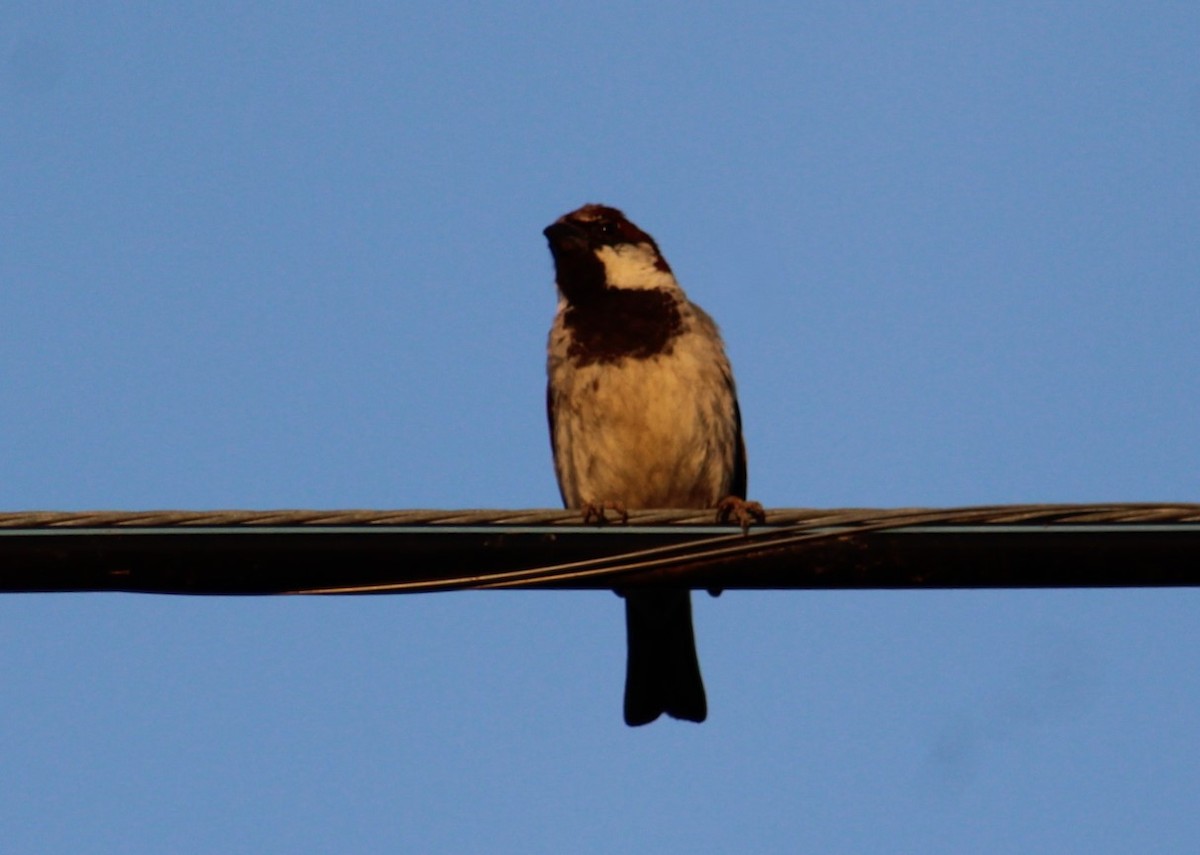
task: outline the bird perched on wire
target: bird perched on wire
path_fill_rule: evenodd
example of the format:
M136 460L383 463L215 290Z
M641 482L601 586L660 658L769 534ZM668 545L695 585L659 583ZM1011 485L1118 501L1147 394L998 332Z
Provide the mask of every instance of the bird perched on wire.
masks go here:
M747 472L739 409L731 367L716 325L704 311L688 300L653 238L612 207L590 203L558 219L544 230L554 260L559 301L549 338L547 403L552 451L559 488L566 507L582 509L585 521L606 521L606 510L623 517L628 508L714 508L720 518L735 518L744 525L762 517L761 505L745 501ZM664 714L701 723L707 716L707 703L695 647L689 590L640 588L625 591L628 654L624 706L625 722L632 726L649 723Z

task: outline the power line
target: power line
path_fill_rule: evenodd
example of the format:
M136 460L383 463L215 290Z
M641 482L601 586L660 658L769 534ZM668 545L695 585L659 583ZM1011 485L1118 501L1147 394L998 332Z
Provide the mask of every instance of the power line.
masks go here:
M583 526L576 511L519 510L24 512L0 514L0 592L113 591L202 594L392 593L481 588L604 588L661 585L713 589L837 589L1200 586L1200 504L1102 504L1094 505L1018 505L938 509L770 509L767 523L745 532L714 524L711 511L632 511L628 525Z

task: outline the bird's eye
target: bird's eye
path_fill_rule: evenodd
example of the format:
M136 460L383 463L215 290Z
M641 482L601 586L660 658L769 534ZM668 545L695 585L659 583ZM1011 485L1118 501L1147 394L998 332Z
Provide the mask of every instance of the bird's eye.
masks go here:
M606 238L615 238L620 236L620 230L617 223L610 221L600 223L599 230L600 235Z

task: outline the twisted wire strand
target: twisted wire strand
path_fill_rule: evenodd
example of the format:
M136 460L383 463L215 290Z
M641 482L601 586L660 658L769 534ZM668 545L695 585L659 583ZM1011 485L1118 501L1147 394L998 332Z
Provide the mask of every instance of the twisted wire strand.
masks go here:
M520 588L540 584L572 582L603 577L616 579L633 573L647 572L693 562L735 559L765 549L781 549L804 543L846 539L875 531L944 524L1038 524L1159 523L1200 521L1200 505L1172 506L1115 506L996 506L942 510L917 509L817 512L828 516L813 517L804 510L805 523L777 526L772 512L770 525L742 533L714 536L684 543L630 551L611 556L490 574L472 574L435 580L297 590L290 593L327 594L404 592L415 593L447 590Z
M785 550L800 545L845 540L873 532L939 526L1004 526L1067 527L1085 525L1163 525L1200 523L1200 503L1113 503L1000 505L948 508L913 508L771 509L766 524L756 525L744 533L730 526L727 533L714 534L714 511L696 508L631 511L628 528L655 527L702 528L706 536L680 543L630 550L615 555L492 573L468 573L434 580L297 589L289 593L330 594L442 591L456 589L520 588L535 585L611 579L615 588L627 576L707 562L731 561L765 551ZM140 533L157 530L353 528L446 529L461 528L518 530L528 528L596 529L594 525L584 526L578 510L261 510L22 512L0 513L0 532L107 530Z
M696 561L735 558L765 547L780 548L808 541L844 538L852 536L845 530L813 532L797 528L782 531L799 533L782 536L779 531L717 536L684 543L631 551L605 557L497 573L466 575L427 582L420 581L295 590L288 593L307 594L390 593L422 593L448 590L521 588L542 584L571 582L602 577L616 579L638 572L646 572ZM890 523L871 527L855 529L853 533L893 527Z
M1046 504L981 506L937 509L919 508L770 509L767 524L681 543L627 551L611 556L496 573L468 574L435 580L299 589L289 593L324 594L407 592L412 593L464 589L514 588L610 577L617 586L621 577L699 562L731 560L764 550L786 549L800 544L851 538L872 532L927 526L995 526L1156 525L1200 523L1200 504L1111 503L1082 505ZM277 510L18 512L0 514L0 530L141 529L219 528L438 527L583 527L578 510ZM715 527L714 511L704 509L630 511L629 527Z
M0 529L194 527L460 526L540 526L577 527L582 524L578 510L542 509L512 510L493 509L429 510L286 510L40 511L0 512ZM755 530L785 527L844 528L881 525L1094 524L1159 524L1200 522L1200 503L1108 503L1104 504L1037 504L978 506L939 509L927 508L874 509L866 508L817 509L801 508L769 509L767 526L755 526ZM713 511L706 509L631 510L628 525L633 527L714 525Z

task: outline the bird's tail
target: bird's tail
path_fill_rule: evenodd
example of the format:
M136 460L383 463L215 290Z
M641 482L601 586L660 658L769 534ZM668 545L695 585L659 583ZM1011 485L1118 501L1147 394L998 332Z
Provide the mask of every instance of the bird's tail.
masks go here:
M690 590L641 590L625 592L628 653L624 708L625 721L630 727L652 722L664 712L675 718L701 722L706 718L707 704L696 651L692 623Z

